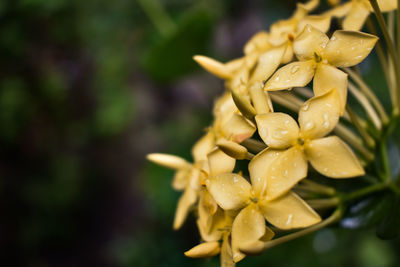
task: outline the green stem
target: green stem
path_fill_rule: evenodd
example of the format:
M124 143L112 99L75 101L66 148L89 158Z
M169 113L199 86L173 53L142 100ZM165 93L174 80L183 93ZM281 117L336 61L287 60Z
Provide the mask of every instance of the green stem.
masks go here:
M339 207L339 208L335 210L331 216L319 223L312 226L285 236L269 241L264 244L264 249L266 249L274 247L281 244L295 239L314 232L319 230L325 227L338 221L339 221L342 216L343 212L341 207Z
M347 106L346 109L350 117L352 122L369 147L374 148L376 144L374 139L370 136L366 130L361 124L358 120L356 115L355 114L349 106Z
M317 183L308 179L304 179L300 182L303 184L308 188L310 188L310 190L312 190L317 193L323 194L331 196L335 195L336 191L334 188Z
M316 199L314 199L306 200L307 204L308 204L314 209L323 209L335 207L339 205L340 203L340 198L336 197L332 197L334 198Z
M377 2L377 0L369 0L373 8L379 25L382 31L386 44L387 48L395 70L397 98L397 103L395 107L398 107L400 101L399 97L400 93L400 74L399 63L397 60L397 54L392 41L382 13Z
M388 188L388 184L384 183L377 183L379 184L372 185L350 193L341 197L343 202L347 202L364 196L373 193L381 191Z

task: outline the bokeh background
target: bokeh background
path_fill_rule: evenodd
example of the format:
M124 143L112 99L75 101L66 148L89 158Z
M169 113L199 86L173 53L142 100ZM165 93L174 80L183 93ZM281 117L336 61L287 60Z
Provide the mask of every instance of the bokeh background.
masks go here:
M183 252L200 242L194 218L190 217L182 229L176 232L171 228L176 203L180 193L174 192L170 186L173 172L145 161L145 155L153 151L179 155L190 160L190 146L204 133L204 129L211 121L211 108L215 97L223 92L223 82L197 67L191 57L195 54L204 54L224 61L241 55L244 43L256 32L267 28L272 22L289 16L295 8L295 1L285 0L276 1L148 0L0 0L0 191L2 212L0 222L0 266L219 266L219 258L197 260L185 258ZM259 256L247 258L237 266L399 266L400 241L380 241L366 225L352 223L354 229L331 228L272 249Z

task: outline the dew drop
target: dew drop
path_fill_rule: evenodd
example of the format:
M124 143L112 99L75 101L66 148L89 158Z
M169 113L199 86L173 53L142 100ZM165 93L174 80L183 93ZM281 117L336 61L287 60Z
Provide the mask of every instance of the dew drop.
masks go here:
M297 65L293 65L295 66L292 66L290 71L291 71L292 74L296 73L299 69L300 67Z
M307 111L309 108L309 104L307 103L305 104L304 104L302 108L304 110L302 111Z
M307 122L305 125L305 130L310 130L310 129L314 128L314 123L312 122Z

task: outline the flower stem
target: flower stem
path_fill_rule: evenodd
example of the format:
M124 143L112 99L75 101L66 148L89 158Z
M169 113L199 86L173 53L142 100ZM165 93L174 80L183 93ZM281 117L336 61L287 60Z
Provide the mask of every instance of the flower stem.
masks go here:
M172 19L169 16L165 10L160 3L156 0L138 0L139 4L150 20L161 34L164 36L166 36L175 30L176 26Z
M378 183L361 189L350 193L341 197L343 202L347 202L364 196L373 193L381 191L387 188L388 188L388 184L384 183Z
M356 114L355 114L349 106L347 106L346 109L350 116L352 122L365 141L368 146L372 148L374 148L376 144L374 139L370 136L366 130L361 124L357 118Z
M382 120L383 124L387 124L389 121L388 115L386 113L384 108L379 100L368 85L365 82L357 73L349 68L343 68L344 71L349 74L353 81L357 83L357 84L360 89L371 102L374 106L379 114Z
M331 216L321 222L310 227L304 229L284 236L267 242L264 245L264 249L266 249L274 247L281 244L295 239L314 232L319 230L327 226L336 222L341 218L343 213L341 207L339 207L333 212Z
M332 197L334 198L316 199L314 199L306 200L307 204L308 204L314 209L323 209L335 207L339 204L340 204L340 198L336 197Z
M241 141L241 145L245 147L250 151L256 154L257 154L266 148L268 147L263 143L257 140L253 139L247 139L242 142Z
M334 188L317 183L308 179L304 179L300 182L303 184L308 188L314 192L322 194L331 196L335 195L336 191Z

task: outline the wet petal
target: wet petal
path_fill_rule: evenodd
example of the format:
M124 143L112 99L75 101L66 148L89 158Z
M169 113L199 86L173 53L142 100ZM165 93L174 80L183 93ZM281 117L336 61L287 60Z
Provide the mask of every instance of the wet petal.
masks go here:
M219 254L220 250L220 243L216 241L212 241L214 242L207 242L200 244L185 252L185 256L193 258L198 258L211 257Z
M226 140L227 139L220 139L217 144L218 147L226 154L235 159L239 159L239 160L247 158L248 152L247 148L235 142Z
M295 40L293 44L294 52L299 60L310 60L315 58L315 55L321 55L321 51L325 48L329 40L328 36L323 32L317 29L310 25L306 25L304 29Z
M302 228L310 226L317 223L321 221L320 216L303 200L293 192L290 192L277 199L270 201L264 201L259 205L267 221L277 227L281 229L287 229Z
M344 30L359 31L363 26L366 20L370 13L370 11L369 6L364 3L361 3L353 2L353 5L349 12L343 21L343 22L342 26Z
M281 46L274 48L270 49L259 56L258 61L251 78L249 83L262 82L263 82L267 80L279 66L286 49L286 45L281 45Z
M320 173L328 177L335 178L349 178L364 175L365 173L359 161L351 149L341 139L336 136L331 136L325 138L313 140L306 146L305 153L312 166Z
M190 209L195 203L197 199L197 192L189 186L187 186L185 191L179 200L175 215L173 227L176 230L180 228L184 222Z
M304 61L294 62L286 65L277 70L275 74L269 79L264 88L265 90L272 91L292 88L295 87L303 87L307 85L312 79L314 75L315 71L316 64L314 60L310 60L308 61Z
M223 173L231 173L234 169L236 160L226 154L218 148L217 148L208 154L208 159L210 171L210 175L215 175Z
M162 166L172 169L180 169L189 167L191 164L189 163L184 159L180 157L168 154L156 153L152 153L147 155L146 159Z
M221 131L223 135L226 139L231 140L235 142L240 143L245 140L249 138L253 135L256 130L256 128L248 121L242 116L237 114L234 114L222 127Z
M276 149L283 149L288 147L295 143L299 135L299 128L295 120L289 115L284 113L277 113L267 113L259 115L255 117L260 136L263 141L270 147Z
M307 161L305 156L301 149L297 145L281 153L277 159L269 167L267 173L267 182L266 199L271 200L275 199L281 196L286 193L295 185L302 179L306 177L308 168Z
M216 211L212 216L204 209L199 207L199 217L197 221L197 225L202 239L206 241L216 241L221 239L223 231L220 230L226 226L226 217L222 209L217 207Z
M248 255L257 254L258 254L264 251L265 247L265 243L271 240L275 235L275 234L270 228L266 226L265 229L265 233L260 239L255 241L251 243L245 243L240 245L240 251Z
M365 59L369 55L378 39L377 37L373 35L360 32L350 31L346 31L338 30L337 32L336 30L328 43L324 52L325 57L328 61L331 64L338 67L348 67L356 65Z
M337 93L339 94L340 102L340 114L342 115L344 112L347 100L347 94L348 90L347 89L348 81L347 74L333 66L325 64L319 64L316 71L313 82L313 88L315 96L320 96L326 93L332 89L336 89Z
M237 174L230 173L226 173L210 177L206 182L207 189L221 208L225 210L234 210L239 209L243 207L248 203L250 196L251 186L248 181L244 178Z
M222 63L206 56L197 55L193 57L193 58L198 64L204 68L204 69L220 78L225 79L230 79L232 76L232 74L226 66Z
M237 262L242 259L240 248L242 245L246 247L247 244L254 244L254 247L256 247L258 242L263 242L259 240L264 236L266 229L265 221L264 217L255 204L248 206L242 210L240 212L236 217L233 223L232 228L232 246L233 258L235 262Z
M207 155L215 146L215 137L214 135L211 131L209 132L199 139L193 147L191 152L195 162L203 160L207 160Z
M280 150L276 150L268 148L262 151L255 156L250 162L248 167L250 175L251 183L256 195L260 195L266 191L268 171L270 166L279 156L282 152Z
M297 32L299 32L303 31L304 27L308 24L322 32L324 32L324 33L328 31L330 27L331 17L328 15L311 15L313 16L308 16L301 20L298 25L297 30Z
M337 93L336 89L334 89L323 95L314 97L305 102L300 109L299 114L299 120L301 136L305 139L313 139L322 137L330 133L337 124L339 120L341 106L338 93Z

